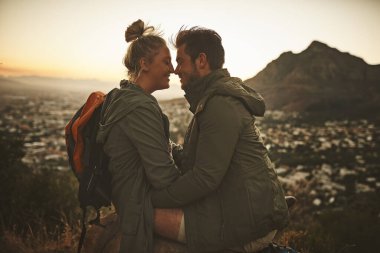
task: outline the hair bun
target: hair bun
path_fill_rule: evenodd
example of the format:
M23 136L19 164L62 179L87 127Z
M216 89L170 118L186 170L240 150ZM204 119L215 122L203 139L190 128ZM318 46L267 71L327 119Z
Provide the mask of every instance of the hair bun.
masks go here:
M143 35L144 31L145 31L144 27L144 23L141 19L138 20L134 22L129 26L128 27L125 32L125 38L126 42L129 42L135 40Z

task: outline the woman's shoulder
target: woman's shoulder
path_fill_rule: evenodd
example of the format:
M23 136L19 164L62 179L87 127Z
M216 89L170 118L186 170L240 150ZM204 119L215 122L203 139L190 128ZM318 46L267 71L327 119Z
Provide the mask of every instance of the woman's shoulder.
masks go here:
M153 104L157 104L157 101L154 100L142 91L135 89L131 87L126 87L128 88L123 88L118 90L118 93L114 101L124 107L130 108L134 108L140 106L146 105L150 106Z

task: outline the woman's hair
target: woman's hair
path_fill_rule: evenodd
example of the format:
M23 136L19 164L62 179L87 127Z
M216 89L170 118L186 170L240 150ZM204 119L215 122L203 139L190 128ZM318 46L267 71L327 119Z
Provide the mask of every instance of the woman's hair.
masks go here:
M222 68L225 58L225 52L221 42L222 40L219 34L213 30L195 26L189 29L184 28L186 27L181 27L174 41L171 42L178 48L184 44L185 44L185 51L191 58L194 63L200 53L205 53L209 62L211 70Z
M155 28L152 26L145 26L144 22L139 19L131 24L125 31L125 39L127 43L131 42L126 53L124 57L124 64L128 70L128 75L130 80L133 81L137 78L141 68L139 62L141 58L146 58L150 62L152 61L154 56L156 55L159 48L167 45L164 39L160 37L160 33L155 31Z

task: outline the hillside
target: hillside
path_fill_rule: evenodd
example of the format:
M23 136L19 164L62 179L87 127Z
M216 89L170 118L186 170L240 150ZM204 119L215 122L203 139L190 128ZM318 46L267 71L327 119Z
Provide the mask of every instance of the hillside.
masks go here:
M362 59L347 53L342 52L323 43L314 40L305 50L297 54L290 52L286 52L282 54L275 60L271 62L261 71L254 77L244 82L262 94L267 104L268 110L282 110L287 111L310 112L351 117L370 116L376 111L380 110L380 65L369 65Z
M0 76L0 89L5 91L9 91L11 92L23 90L30 91L49 91L47 92L58 91L75 92L88 93L97 90L101 91L106 92L114 87L118 86L118 82L114 84L109 82L101 81L94 79L81 79L59 78L54 77L34 76L28 76L10 77Z

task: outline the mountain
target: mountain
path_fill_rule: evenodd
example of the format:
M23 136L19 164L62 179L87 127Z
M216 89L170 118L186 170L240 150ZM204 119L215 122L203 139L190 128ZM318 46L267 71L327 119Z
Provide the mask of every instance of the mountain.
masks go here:
M277 59L269 63L265 68L252 78L245 81L247 85L252 87L264 96L268 110L277 110L329 114L332 116L369 116L379 111L380 107L380 65L370 65L360 58L338 50L318 41L313 41L305 50L300 53L296 54L289 52L282 53Z
M18 81L7 78L0 76L0 91L4 92L6 90L16 90L20 88L18 87L24 86L24 84Z

